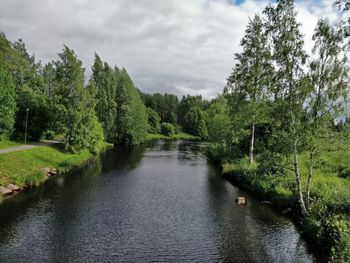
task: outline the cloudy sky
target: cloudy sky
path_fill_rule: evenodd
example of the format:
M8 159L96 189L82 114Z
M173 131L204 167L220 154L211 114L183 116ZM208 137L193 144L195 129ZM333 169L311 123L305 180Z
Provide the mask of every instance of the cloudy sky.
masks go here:
M12 41L22 38L25 42L30 53L34 53L38 59L47 62L57 58L57 54L65 44L74 49L86 68L86 75L89 76L95 50L108 64L126 68L139 88L147 92L169 92L179 95L188 94L202 94L205 98L210 98L221 92L232 69L234 53L240 51L239 43L249 18L264 8L269 1L263 0L97 0L0 0L0 29ZM332 7L331 0L297 0L298 18L303 25L302 29L305 36L306 49L310 50L312 45L311 36L318 17L327 17L333 21L340 17L339 12Z

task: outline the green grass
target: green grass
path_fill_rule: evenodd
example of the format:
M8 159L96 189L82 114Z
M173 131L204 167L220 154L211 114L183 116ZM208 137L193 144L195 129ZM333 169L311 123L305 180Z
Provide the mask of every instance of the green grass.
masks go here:
M174 140L178 139L189 140L197 140L201 139L197 137L190 134L181 132L182 133L178 133L171 136L166 136L162 134L147 134L146 139L147 140L152 140L163 139Z
M5 140L0 140L0 149L3 149L13 147L23 145L17 142Z
M5 186L10 183L13 183L21 187L25 185L37 185L46 179L41 170L46 167L54 167L61 173L66 172L85 163L88 160L94 156L87 150L86 150L76 154L68 153L61 149L60 145L53 146L45 146L32 149L4 154L0 154L0 185ZM105 143L101 149L110 145Z

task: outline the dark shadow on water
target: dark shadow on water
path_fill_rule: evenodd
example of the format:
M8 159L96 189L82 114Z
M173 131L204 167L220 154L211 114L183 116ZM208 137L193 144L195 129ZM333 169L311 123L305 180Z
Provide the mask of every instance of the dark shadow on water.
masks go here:
M76 188L83 192L88 190L88 185L93 185L94 181L93 178L97 178L101 173L102 169L101 157L96 157L88 162L85 166L70 173L53 177L49 179L44 183L38 186L27 189L13 197L5 200L0 205L0 243L4 243L11 232L11 226L17 224L28 212L28 210L35 206L39 202L46 199L49 199L60 191L64 191L67 189L63 186L75 187L73 186L79 184L80 187ZM74 191L70 197L79 196L79 191ZM73 200L69 197L68 203ZM0 263L2 258L0 254ZM84 180L80 179L84 176ZM85 182L85 185L81 184Z

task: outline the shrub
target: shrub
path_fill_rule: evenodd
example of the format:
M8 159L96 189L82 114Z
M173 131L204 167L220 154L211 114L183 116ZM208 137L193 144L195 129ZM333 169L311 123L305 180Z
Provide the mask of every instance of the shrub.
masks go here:
M55 132L51 130L48 130L44 132L43 137L45 139L49 140L53 140L55 136Z
M169 123L162 123L161 126L161 133L166 136L173 136L175 133L175 128L173 124Z
M257 156L258 168L258 172L259 174L268 175L275 175L280 176L285 175L287 166L286 159L283 155L277 153L269 152L271 151L267 151Z

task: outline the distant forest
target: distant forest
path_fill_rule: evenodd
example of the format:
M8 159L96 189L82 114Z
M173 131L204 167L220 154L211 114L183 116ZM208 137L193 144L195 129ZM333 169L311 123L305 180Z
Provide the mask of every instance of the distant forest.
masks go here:
M29 54L24 43L21 39L11 43L2 32L0 36L0 102L0 139L15 139L20 140L24 138L26 119L28 112L28 140L38 140L42 138L51 138L59 136L63 141L67 151L78 152L84 149L88 149L93 152L103 140L117 144L121 143L135 145L144 141L147 133L158 133L162 131L167 134L183 131L205 139L208 135L204 112L211 104L200 96L184 96L180 101L176 95L156 93L152 95L144 93L137 89L125 68L112 67L105 62L96 54L92 69L92 74L86 86L83 64L73 50L66 46L58 55L58 59L44 65L33 55Z

